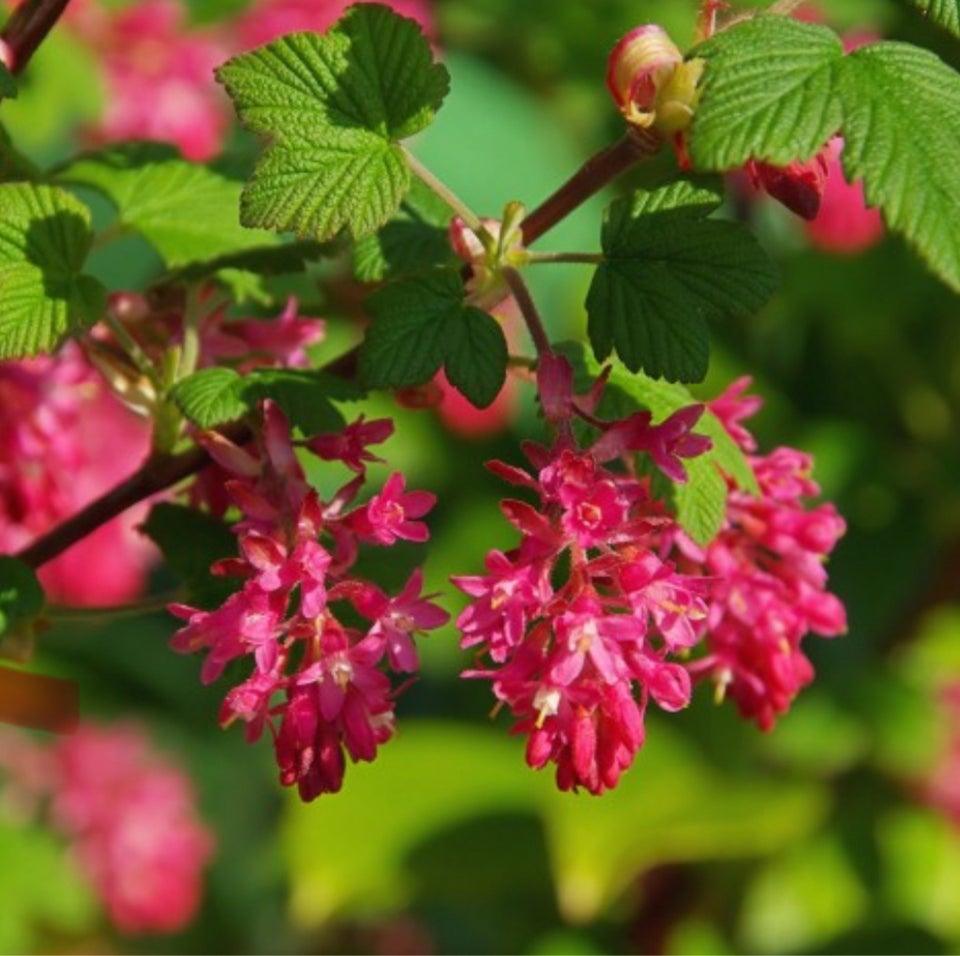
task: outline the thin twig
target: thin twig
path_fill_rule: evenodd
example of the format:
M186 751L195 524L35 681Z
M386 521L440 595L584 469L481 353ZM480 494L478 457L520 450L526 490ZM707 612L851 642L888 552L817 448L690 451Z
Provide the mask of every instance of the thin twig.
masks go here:
M550 341L545 329L542 319L526 284L517 270L508 266L502 269L502 274L516 301L532 338L538 355L548 354L552 351Z
M0 33L0 37L6 46L9 60L6 65L13 74L21 73L35 52L62 15L71 0L25 0L10 16Z

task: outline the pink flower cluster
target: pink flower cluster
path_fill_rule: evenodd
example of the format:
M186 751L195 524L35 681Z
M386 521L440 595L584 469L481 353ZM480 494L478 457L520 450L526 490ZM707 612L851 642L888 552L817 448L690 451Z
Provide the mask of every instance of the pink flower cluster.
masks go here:
M197 815L195 794L187 774L168 758L158 754L144 731L132 723L106 728L84 723L76 733L46 748L11 730L4 733L0 764L7 778L5 796L21 795L20 811L37 809L41 801L48 801L48 822L69 839L72 853L82 874L102 900L112 922L125 933L173 932L184 928L196 913L203 895L203 869L214 849L214 839Z
M77 345L69 343L55 355L0 363L0 552L13 553L76 512L141 465L149 449L149 424L132 413L113 395ZM38 572L51 600L78 605L113 604L131 600L142 591L154 552L149 543L134 531L144 516L146 507L138 507L107 523Z
M199 26L191 23L187 0L140 0L117 9L95 0L72 3L67 20L78 36L95 50L106 84L106 110L96 127L86 131L91 143L131 139L149 139L173 142L190 160L205 161L219 153L232 118L229 102L214 80L213 69L232 55L270 41L285 33L308 30L324 31L340 18L350 4L348 0L258 0L239 16L217 25ZM417 19L428 33L433 29L430 8L426 0L392 0L388 3L401 14Z
M175 634L171 646L182 652L207 651L201 674L204 682L216 681L230 661L250 657L253 665L252 675L228 692L220 714L223 726L242 719L252 742L270 727L283 785L296 784L304 801L341 788L347 752L354 761L375 759L378 746L393 736L395 691L382 665L395 672L412 673L419 667L413 636L442 625L449 616L422 594L422 573L416 570L398 596L389 596L372 583L350 573L361 543L389 546L400 540L425 542L429 531L421 519L436 503L433 493L406 490L403 475L394 472L380 492L363 504L350 508L366 480L366 462L379 461L368 449L392 434L392 421L359 419L339 433L316 436L305 446L324 461L342 461L355 475L326 503L308 483L294 450L287 421L272 402L263 403L263 425L255 450L245 450L212 432L201 439L214 460L229 478L224 489L243 517L233 526L239 540L239 556L216 563L213 572L242 579L242 585L217 609L209 611L177 605L170 609L188 623ZM348 621L362 619L368 623L361 629Z
M488 660L464 675L491 679L495 697L518 718L513 731L529 735L525 758L533 769L555 762L558 787L599 793L614 786L644 742L644 714L649 701L671 712L689 704L692 677L711 677L766 729L813 674L798 645L805 633L839 634L846 626L842 604L825 590L824 558L845 528L831 504L806 510L804 499L818 492L809 477L810 458L788 449L751 459L761 493L755 497L730 486L724 531L705 549L689 540L636 469L636 453L643 453L674 483L687 480L682 461L708 451L711 441L693 432L704 406L687 406L656 425L646 411L618 421L602 421L593 415L603 380L585 399L572 396L572 371L565 359L543 355L538 374L542 408L558 434L553 447L525 446L533 472L495 461L487 466L500 477L535 494L538 504L506 499L501 510L522 536L517 548L489 553L485 575L455 577L453 582L473 599L458 619L463 648L477 648ZM739 422L756 408L759 400L741 397L743 381L711 405L733 436L752 449L752 439ZM600 429L600 437L584 449L573 438L573 415Z
M747 455L759 487L759 496L750 495L729 483L726 520L722 531L707 548L698 548L687 539L680 542L683 552L713 581L706 639L707 655L690 666L695 674L710 674L720 695L730 694L744 717L755 720L764 731L772 728L777 715L785 712L800 689L813 680L813 668L799 646L803 637L810 632L823 636L838 636L846 631L845 606L827 590L824 561L846 529L844 521L830 502L808 508L806 500L819 495L819 487L811 480L812 462L810 455L782 446L766 456ZM760 406L758 398L742 396L750 381L742 378L709 406L747 453L756 451L756 442L740 423Z

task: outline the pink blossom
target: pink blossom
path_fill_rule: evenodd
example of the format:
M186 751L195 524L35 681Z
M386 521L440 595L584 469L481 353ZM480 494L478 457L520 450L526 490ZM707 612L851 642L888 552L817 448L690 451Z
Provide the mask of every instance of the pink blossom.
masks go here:
M240 578L240 587L218 608L210 611L173 604L169 610L187 622L172 638L173 648L184 653L207 651L200 676L206 683L218 679L229 661L251 659L253 673L227 693L219 716L224 727L238 720L247 724L247 739L256 740L270 727L282 785L296 785L304 800L341 789L347 754L354 760L370 760L394 732L393 701L395 691L383 665L394 671L414 671L418 665L413 636L444 624L448 614L421 595L422 573L416 570L395 598L351 572L360 539L388 546L401 539L427 540L427 525L416 520L431 508L435 498L427 492L406 492L403 476L395 472L381 492L364 505L347 510L366 478L367 445L383 440L393 431L392 421L355 422L342 431L303 442L304 448L329 460L343 460L356 474L325 503L308 483L284 415L273 402L266 401L253 447L242 448L210 432L201 439L227 479L227 492L242 515L233 528L238 538L239 555L215 563L212 572ZM341 622L339 608L346 601L371 623L365 630Z
M120 404L75 344L69 343L54 356L0 363L0 551L14 552L75 513L137 469L149 452L149 425ZM145 518L147 506L142 504L104 525L42 568L39 575L51 600L78 605L116 604L131 600L141 592L156 551L135 529Z
M195 794L187 775L168 758L156 754L143 731L132 724L108 729L87 725L54 745L55 781L51 791L51 821L70 838L77 862L96 892L102 897L112 921L125 933L174 932L185 927L196 913L203 893L203 868L215 848L212 835L197 817Z
M884 236L884 226L879 210L867 206L862 182L848 183L839 159L843 148L843 137L834 137L827 146L825 157L827 166L826 183L822 196L818 215L812 220L805 224L805 230L812 243L825 251L847 254L857 253L875 244Z

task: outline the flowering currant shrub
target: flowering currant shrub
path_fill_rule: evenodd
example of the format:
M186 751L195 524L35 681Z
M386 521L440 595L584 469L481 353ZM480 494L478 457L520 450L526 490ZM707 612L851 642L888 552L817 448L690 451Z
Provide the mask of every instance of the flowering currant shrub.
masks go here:
M417 157L416 134L441 117L450 79L435 47L429 7L421 3L330 5L258 0L228 28L185 27L180 4L154 0L110 13L91 1L72 8L62 27L101 45L111 108L85 135L91 150L37 171L8 144L0 207L0 563L2 624L21 651L61 604L115 605L141 597L149 567L165 563L182 586L170 604L173 651L200 654L199 679L222 687L221 722L272 742L280 782L308 801L341 788L348 761L371 761L396 732L399 694L416 694L417 639L447 624L446 595L422 593L435 493L411 485L402 470L376 453L396 426L355 406L378 390L405 407L438 406L459 432L496 430L532 383L539 423L510 456L487 465L512 491L502 502L502 544L449 576L468 602L456 618L467 681L484 681L524 738L530 767L554 766L559 788L600 793L615 786L643 748L648 707L675 712L704 692L769 731L814 676L805 640L845 633L845 607L828 586L825 563L845 529L843 518L819 497L810 455L788 447L760 450L746 423L762 403L746 378L716 396L698 389L709 368L709 328L753 315L777 290L776 269L744 224L719 216L727 194L752 183L808 222L814 241L850 252L875 240L882 226L901 234L939 278L960 290L960 168L941 159L960 148L960 77L929 51L872 37L845 41L826 26L793 18L789 1L738 16L707 0L688 50L655 24L640 25L612 43L605 81L624 132L529 211L517 198L502 210L474 210ZM622 193L607 206L594 250L540 251L540 239L589 198L661 152L667 161L659 184ZM541 266L590 269L584 341L557 340L524 275ZM348 286L356 305L336 348L277 282L323 261ZM26 0L4 26L0 93L15 97L19 74L65 4ZM151 246L161 265L152 281L107 287L88 263L91 251L132 233ZM258 152L243 185L203 162L221 149L232 109ZM94 191L115 211L112 223L96 227L85 198ZM398 545L389 583L369 555ZM78 827L64 797L53 808L65 828ZM135 926L141 916L117 903L118 917Z

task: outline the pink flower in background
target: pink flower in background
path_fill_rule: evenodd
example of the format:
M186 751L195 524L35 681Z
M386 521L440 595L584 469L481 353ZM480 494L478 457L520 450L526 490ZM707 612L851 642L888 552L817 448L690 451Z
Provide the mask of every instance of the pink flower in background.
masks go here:
M257 0L236 20L237 51L249 49L270 42L284 34L302 31L323 32L341 17L355 0ZM430 3L425 0L387 0L386 4L400 14L416 20L428 35L433 36L433 21ZM374 2L374 0L359 0L359 2Z
M923 785L923 793L927 801L942 812L960 829L960 682L955 681L942 688L939 695L940 712L947 728L946 737L946 746Z
M124 407L74 344L68 344L54 356L0 363L0 552L14 552L77 511L137 469L149 451L149 425ZM141 592L156 551L135 529L145 516L147 505L142 505L105 524L38 572L51 600L76 605L116 604L131 600Z
M132 723L103 727L86 723L76 733L47 746L25 734L4 730L0 748L0 768L4 776L4 796L14 793L20 798L18 809L36 817L45 811L45 820L68 839L70 852L87 882L102 901L110 920L124 933L174 932L185 928L195 916L203 895L203 870L214 850L214 837L197 814L195 793L189 777L173 760L158 753L144 729Z
M71 21L81 36L95 48L102 67L106 86L106 111L96 128L87 131L93 143L131 139L162 140L176 144L187 158L200 161L210 159L218 153L232 116L227 99L214 81L213 70L232 53L231 43L222 32L189 26L187 6L177 0L144 0L109 13L102 7L88 3Z

